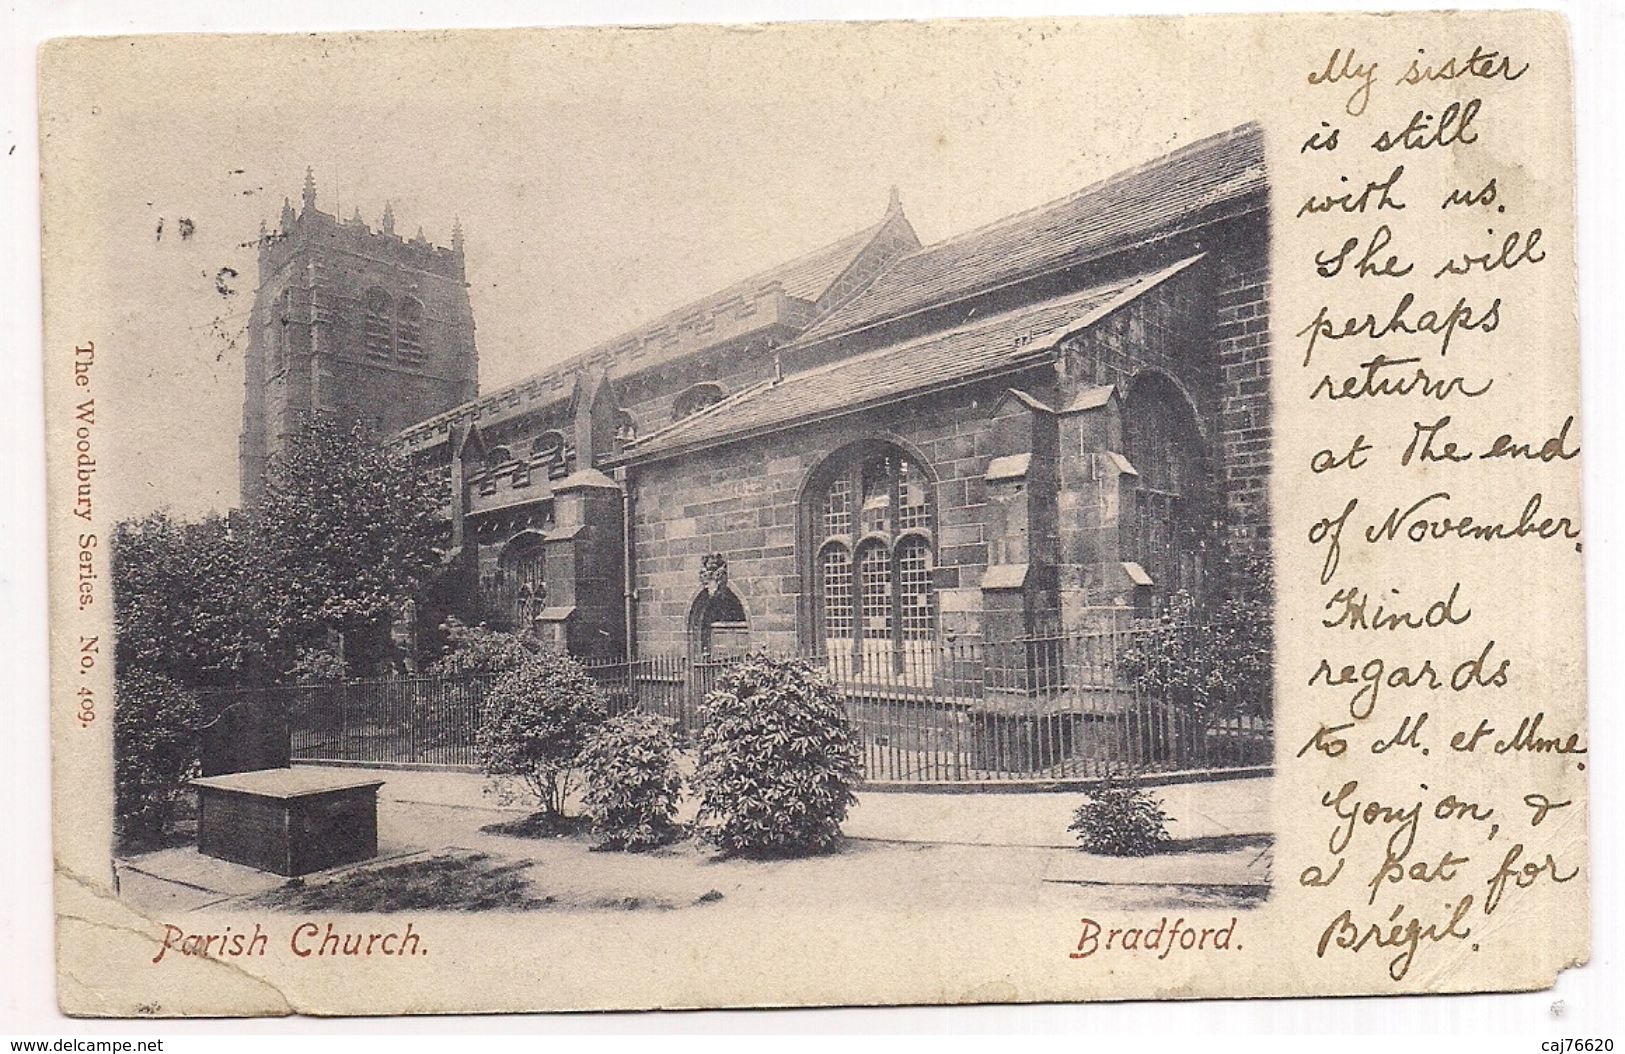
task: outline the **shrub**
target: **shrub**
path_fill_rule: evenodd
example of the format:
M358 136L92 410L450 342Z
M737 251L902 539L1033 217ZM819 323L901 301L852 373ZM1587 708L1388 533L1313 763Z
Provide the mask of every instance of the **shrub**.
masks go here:
M849 806L856 802L852 789L859 777L858 759L850 724L832 684L818 668L802 660L779 661L755 656L731 667L700 707L699 762L693 785L701 801L697 822L701 837L728 853L777 853L818 851L835 843Z
M522 665L502 675L490 690L475 746L484 771L494 779L517 778L536 796L543 813L553 819L562 816L577 760L588 735L606 719L602 692L583 667L570 656L556 651L530 655Z
M1201 605L1183 591L1171 597L1167 610L1126 649L1121 657L1122 667L1140 690L1161 696L1193 713L1207 717L1268 716L1273 708L1273 588L1270 562L1259 558L1217 576L1217 585Z
M680 776L676 764L672 720L633 710L610 720L589 737L580 760L585 780L584 804L604 848L639 850L673 841L678 831L673 820L680 794Z
M537 648L535 639L513 633L488 629L484 626L470 626L453 617L448 619L442 629L452 644L447 653L430 665L427 672L433 675L456 677L506 673L524 664L536 654Z
M297 656L288 673L288 680L297 685L308 686L339 683L345 680L347 671L344 661L337 653L325 648L306 647L298 649Z
M200 710L195 695L168 676L140 669L120 671L115 680L114 718L116 807L122 833L133 841L153 841L166 834L185 783L198 772Z
M1145 856L1158 851L1169 837L1166 825L1170 819L1162 810L1161 802L1140 786L1137 777L1125 780L1109 775L1103 784L1076 810L1069 830L1075 832L1084 851L1115 856Z

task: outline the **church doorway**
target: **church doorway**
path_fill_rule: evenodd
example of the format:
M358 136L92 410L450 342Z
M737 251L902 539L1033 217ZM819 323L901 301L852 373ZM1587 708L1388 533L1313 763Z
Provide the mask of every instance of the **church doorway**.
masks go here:
M687 632L689 656L688 697L697 700L706 698L716 687L718 678L733 659L749 652L749 619L738 596L725 584L700 590L690 609Z
M691 606L688 624L689 649L691 658L698 662L717 661L744 654L749 651L750 639L748 617L738 596L725 584L714 591L701 590Z

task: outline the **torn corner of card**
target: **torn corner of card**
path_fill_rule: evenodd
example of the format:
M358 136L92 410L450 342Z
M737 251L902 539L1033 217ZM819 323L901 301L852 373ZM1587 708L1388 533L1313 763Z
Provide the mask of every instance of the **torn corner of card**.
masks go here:
M848 24L276 36L160 36L52 41L40 54L60 1001L80 1015L352 1014L1381 994L1538 989L1588 956L1587 764L1572 100L1566 24L1554 14L1486 12Z

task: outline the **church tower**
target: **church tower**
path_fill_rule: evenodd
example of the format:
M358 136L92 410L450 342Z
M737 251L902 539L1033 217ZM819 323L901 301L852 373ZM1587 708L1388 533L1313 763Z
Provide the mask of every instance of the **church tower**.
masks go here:
M346 426L358 423L382 437L469 400L477 394L478 368L460 225L454 226L450 248L430 244L419 227L414 238L397 235L392 207L387 204L376 231L357 212L347 221L318 210L314 175L307 169L300 210L285 199L277 231L260 230L258 285L249 323L243 426L240 441L240 485L242 505L252 507L262 495L268 464L308 419L326 415Z

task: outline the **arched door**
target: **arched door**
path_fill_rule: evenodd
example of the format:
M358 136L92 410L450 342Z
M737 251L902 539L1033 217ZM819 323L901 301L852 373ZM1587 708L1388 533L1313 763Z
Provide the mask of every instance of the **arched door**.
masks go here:
M747 653L750 645L748 617L740 598L725 584L714 592L702 589L691 607L688 631L691 657L698 661L716 661Z
M1151 578L1150 601L1158 609L1177 591L1199 597L1214 528L1213 489L1209 461L1193 408L1183 392L1170 378L1152 370L1137 376L1130 386L1124 414L1125 453L1139 475L1133 505L1124 520L1123 557L1139 564Z
M691 605L688 622L689 669L687 691L688 698L696 703L706 697L716 686L718 677L731 661L749 651L749 631L748 616L738 596L725 583L714 590L702 589Z

